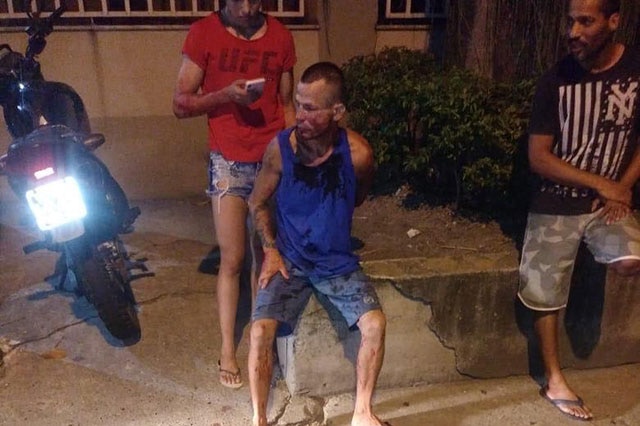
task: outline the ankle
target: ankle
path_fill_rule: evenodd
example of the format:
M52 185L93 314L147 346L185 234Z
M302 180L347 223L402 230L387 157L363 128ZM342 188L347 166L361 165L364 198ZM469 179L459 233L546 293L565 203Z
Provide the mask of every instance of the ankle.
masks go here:
M369 405L360 404L356 403L353 413L354 418L355 417L366 416L372 416L372 407Z
M549 378L546 385L548 389L552 392L561 392L572 391L568 383L564 377L561 376L556 378Z
M221 363L230 364L235 364L237 361L235 356L233 353L229 354L229 353L223 350L221 350L220 355L220 361Z
M267 426L268 424L267 418L266 417L254 416L252 420L252 426Z

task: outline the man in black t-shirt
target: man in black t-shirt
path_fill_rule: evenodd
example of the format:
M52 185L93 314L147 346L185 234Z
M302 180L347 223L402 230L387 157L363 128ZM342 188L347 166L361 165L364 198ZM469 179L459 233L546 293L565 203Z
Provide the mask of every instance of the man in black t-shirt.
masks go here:
M540 394L565 414L584 421L592 418L591 411L569 386L561 370L558 349L558 311L566 306L576 254L580 243L584 240L598 262L605 263L622 275L631 275L640 272L640 226L631 211L632 188L640 175L640 152L638 148L640 129L640 53L614 41L613 36L619 25L620 0L570 0L568 16L568 37L570 53L543 76L538 83L529 130L529 158L532 170L542 177L542 183L532 199L521 260L519 298L526 306L535 311L535 328L539 340L547 381Z

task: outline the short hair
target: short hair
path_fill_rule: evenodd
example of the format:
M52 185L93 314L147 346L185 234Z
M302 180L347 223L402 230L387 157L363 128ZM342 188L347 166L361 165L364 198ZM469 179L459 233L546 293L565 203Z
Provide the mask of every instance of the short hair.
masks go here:
M305 69L300 79L301 82L307 84L320 80L324 80L329 85L333 87L332 95L329 100L332 103L342 102L343 100L345 81L342 70L335 64L331 62L318 62Z
M620 13L621 4L621 0L601 0L601 10L605 17L609 18L612 15L616 13Z

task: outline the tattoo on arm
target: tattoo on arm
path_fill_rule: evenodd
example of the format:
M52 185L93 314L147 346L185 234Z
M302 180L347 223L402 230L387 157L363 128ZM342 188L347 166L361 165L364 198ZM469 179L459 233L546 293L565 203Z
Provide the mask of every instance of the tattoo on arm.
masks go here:
M276 227L271 204L271 201L276 191L280 177L280 159L277 139L276 141L275 137L267 148L263 160L263 166L257 176L252 194L249 198L249 208L254 224L254 228L260 239L263 248L268 249L276 247Z
M270 208L266 205L261 205L255 210L254 217L255 227L262 244L263 248L276 248L275 235L273 227Z
M262 241L262 246L264 249L268 249L277 248L277 246L275 242L266 242L263 238Z

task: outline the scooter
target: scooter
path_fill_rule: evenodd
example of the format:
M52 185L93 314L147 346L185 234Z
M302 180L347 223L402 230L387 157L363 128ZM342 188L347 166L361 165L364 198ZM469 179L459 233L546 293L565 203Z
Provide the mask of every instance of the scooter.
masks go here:
M59 282L53 286L61 290L72 290L87 299L94 307L109 332L115 337L129 343L136 343L141 337L136 301L131 286L132 270L137 269L147 272L144 261L131 261L119 234L131 232L133 224L140 212L139 208L131 208L125 193L104 164L92 152L106 141L100 133L91 133L89 121L82 99L69 84L44 80L37 57L46 47L46 38L53 30L54 23L64 12L64 5L43 18L39 11L27 13L29 24L26 30L29 37L25 54L14 52L8 44L0 44L0 103L12 141L6 153L0 157L0 173L7 176L9 185L16 195L27 203L43 238L23 247L24 254L43 249L61 253L56 269Z

